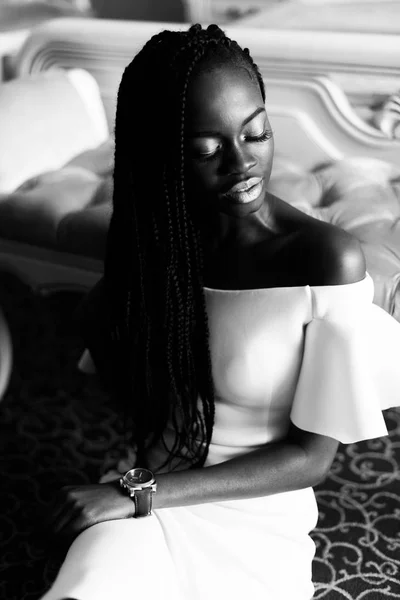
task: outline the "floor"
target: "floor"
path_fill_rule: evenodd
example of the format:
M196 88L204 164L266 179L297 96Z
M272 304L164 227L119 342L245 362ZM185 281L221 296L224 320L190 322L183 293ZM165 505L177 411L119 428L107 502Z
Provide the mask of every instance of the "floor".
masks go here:
M0 565L0 600L37 600L55 576L66 549L59 546L46 528L46 519L58 488L69 483L89 483L97 480L105 460L123 450L122 425L116 413L94 379L77 371L76 364L82 350L82 344L73 314L81 298L80 293L60 292L47 297L36 297L30 289L11 277L0 276L0 303L9 321L14 341L15 360L13 373L7 394L0 404L1 451L0 522L1 542ZM315 598L327 600L375 600L400 597L400 410L392 410L385 413L390 436L366 442L340 447L329 476L316 490L320 513L318 525L312 535L316 545L314 565Z

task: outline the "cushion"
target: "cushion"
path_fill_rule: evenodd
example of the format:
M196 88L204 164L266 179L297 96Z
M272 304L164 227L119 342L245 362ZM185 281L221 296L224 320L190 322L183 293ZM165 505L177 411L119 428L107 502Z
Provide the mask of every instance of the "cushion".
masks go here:
M61 221L58 228L58 249L66 252L96 259L104 260L108 229L112 210L111 202L103 202L98 203L83 210L72 212L65 216ZM107 189L109 181L105 182L105 189L101 190L100 197L104 200L106 197L104 193ZM110 187L108 189L108 198L111 193Z
M28 179L46 172L60 168L78 154L96 147L108 138L108 126L98 86L93 76L82 69L73 69L69 71L54 69L45 72L9 81L0 85L0 193L12 192Z
M0 195L0 237L32 244L43 247L57 247L58 229L60 222L64 216L72 212L81 210L91 204L96 194L103 184L103 178L81 167L71 166L43 174L27 182L23 186L13 193L8 195Z
M306 213L318 219L332 223L348 231L360 240L366 259L368 271L374 280L375 288L374 302L400 321L400 208L400 168L383 161L362 157L330 162L310 172L277 155L269 185L269 191ZM62 168L44 173L28 180L11 194L0 194L0 236L100 260L104 258L107 234L111 211L114 140L110 137L94 148L86 149L71 158Z
M104 143L96 147L81 153L68 162L66 166L79 166L84 168L101 176L109 176L113 174L114 151L114 138L111 136L106 139Z
M95 148L85 151L76 156L61 168L41 174L27 180L11 194L0 194L0 237L35 245L40 247L55 248L76 254L97 258L102 257L111 209L114 141L111 137Z

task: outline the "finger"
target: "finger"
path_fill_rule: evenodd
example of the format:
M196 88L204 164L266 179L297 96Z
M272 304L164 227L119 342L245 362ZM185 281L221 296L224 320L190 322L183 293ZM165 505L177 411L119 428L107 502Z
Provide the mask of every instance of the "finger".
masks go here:
M68 509L68 508L65 504L57 506L52 512L51 510L45 521L45 525L50 531L54 531L58 522L65 514Z
M76 519L79 514L79 512L76 508L66 505L62 511L59 514L56 520L54 521L53 530L55 534L63 534L64 530L68 529L69 523L75 519Z
M49 520L53 521L59 517L61 513L65 510L65 506L71 502L68 496L68 488L72 486L65 486L57 492L53 501L52 505L50 509Z

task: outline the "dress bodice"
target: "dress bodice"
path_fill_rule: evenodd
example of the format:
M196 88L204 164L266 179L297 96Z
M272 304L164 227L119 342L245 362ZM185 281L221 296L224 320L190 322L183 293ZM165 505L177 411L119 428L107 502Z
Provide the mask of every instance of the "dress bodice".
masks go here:
M306 430L332 436L346 443L358 437L374 437L387 433L380 409L396 403L395 385L390 386L385 397L387 405L374 412L379 403L378 394L368 401L375 388L368 389L368 375L378 377L385 359L374 356L374 341L381 334L383 343L395 345L400 357L400 324L378 307L372 304L374 289L371 277L367 274L363 280L345 285L282 287L258 289L229 290L204 287L210 334L210 347L215 397L215 417L213 435L206 465L216 464L285 437L291 421ZM358 415L349 424L345 413L355 402L357 407L350 409Z
M400 354L400 323L373 302L374 288L372 279L367 273L364 279L354 283L339 285L283 287L237 290L204 288L210 335L209 339L215 400L215 418L212 438L206 465L216 464L283 438L292 422L300 429L332 437L345 444L388 434L381 410L399 405L400 373L398 366ZM167 426L163 442L148 454L148 465L155 470L164 462L174 437L173 429ZM94 370L90 355L86 350L79 364L83 370ZM179 468L186 468L182 462Z
M287 432L290 410L301 364L304 341L304 328L312 318L312 308L311 291L309 287L273 288L251 290L220 290L205 288L210 335L210 347L216 406L212 446L209 453L209 462L219 462L242 452L248 448L255 448L283 437Z

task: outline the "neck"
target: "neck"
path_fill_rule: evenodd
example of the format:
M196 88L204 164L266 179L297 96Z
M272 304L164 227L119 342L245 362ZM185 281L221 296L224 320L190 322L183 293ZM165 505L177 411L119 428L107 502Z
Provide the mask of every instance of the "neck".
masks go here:
M209 249L215 250L228 248L240 250L249 248L265 240L276 236L276 229L273 218L272 211L272 206L273 200L266 201L259 210L243 217L236 217L220 212L208 213L207 217L201 225L201 232L203 240Z

